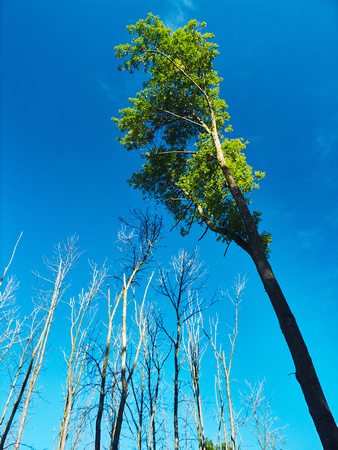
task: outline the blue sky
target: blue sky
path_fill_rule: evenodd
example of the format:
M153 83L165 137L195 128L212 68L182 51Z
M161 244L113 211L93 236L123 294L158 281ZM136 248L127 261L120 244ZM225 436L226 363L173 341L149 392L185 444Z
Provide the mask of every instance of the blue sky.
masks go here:
M4 269L21 230L23 235L11 269L21 281L19 298L23 308L28 307L34 279L30 271L42 267L42 254L50 254L54 244L77 232L89 258L99 263L110 257L118 226L118 216L128 213L129 208L144 206L140 193L129 188L125 181L141 162L136 155L126 153L116 142L117 133L111 120L140 87L141 75L132 76L116 71L118 63L114 58L114 46L129 41L126 26L146 17L148 11L158 15L168 25L176 29L192 18L207 22L207 31L213 32L220 52L215 64L223 80L221 95L229 105L233 135L248 140L247 157L253 168L267 173L253 199L254 209L263 211L263 227L273 235L271 263L304 335L329 404L337 419L338 415L337 376L337 301L338 157L338 69L338 6L334 0L257 1L233 0L166 0L162 1L54 0L3 0L1 15L1 56L2 82L1 93L0 228L0 264ZM321 449L299 388L293 376L293 365L270 305L249 258L233 245L223 259L224 248L208 235L199 242L201 257L210 269L210 286L230 288L238 272L249 278L241 313L235 377L253 382L266 377L268 393L274 392L274 409L283 422L288 423L289 449ZM193 249L203 231L198 229L183 240L176 231L169 232L172 218L166 216L166 247L162 254L163 261L180 248ZM227 310L220 305L219 311L225 322ZM45 438L45 448L51 443L51 435Z

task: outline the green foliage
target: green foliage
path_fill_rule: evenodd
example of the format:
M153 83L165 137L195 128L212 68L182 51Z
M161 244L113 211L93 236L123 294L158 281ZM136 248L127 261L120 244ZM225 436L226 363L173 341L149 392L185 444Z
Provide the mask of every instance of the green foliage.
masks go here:
M206 24L192 20L184 27L172 32L158 17L149 14L147 18L127 27L133 37L131 44L116 46L116 57L125 61L119 68L127 71L143 70L148 76L136 98L129 99L131 106L120 110L121 117L114 119L119 130L125 135L118 139L127 150L140 150L145 162L140 170L133 174L129 182L133 187L141 190L145 197L152 198L164 205L180 224L183 235L188 233L192 224L201 222L202 212L220 231L217 238L229 242L237 237L245 241L247 236L243 222L218 163L212 132L216 125L218 135L222 140L222 149L228 165L247 202L251 201L249 194L258 187L258 181L264 177L264 173L252 171L243 152L246 146L242 139L228 139L223 136L232 129L228 124L229 116L226 103L219 96L219 85L222 80L213 68L213 61L218 53L216 44L210 41L215 35L201 32ZM262 237L267 247L271 235L264 233ZM256 224L260 222L260 213L254 213Z
M206 439L205 444L205 450L232 450L232 448L231 446L224 443L223 443L221 447L219 446L221 445L214 445L212 440Z
M197 29L199 25L196 20L192 20L184 27L172 33L158 18L149 14L146 20L140 20L136 25L128 26L129 33L136 36L130 44L116 46L116 57L121 58L128 58L120 68L131 71L142 69L150 75L149 80L143 84L143 88L135 98L129 99L134 107L121 110L121 119L117 120L118 126L120 130L127 133L120 143L129 150L147 147L153 140L157 131L163 130L162 139L169 148L180 150L184 147L189 139L196 136L200 130L200 126L197 122L180 120L175 118L175 114L180 117L195 117L210 123L210 116L206 99L200 92L200 85L204 89L218 111L218 123L221 127L229 118L226 103L218 98L218 85L221 80L212 68L212 62L217 53L217 45L208 41L213 35L209 33L202 35Z

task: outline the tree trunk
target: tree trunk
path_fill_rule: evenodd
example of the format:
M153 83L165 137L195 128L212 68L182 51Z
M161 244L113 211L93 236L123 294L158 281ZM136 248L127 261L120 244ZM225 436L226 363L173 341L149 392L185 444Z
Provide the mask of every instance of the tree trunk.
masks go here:
M264 253L258 251L252 250L252 258L277 316L282 332L286 340L294 362L296 370L296 378L300 385L302 390L312 418L323 446L324 450L334 450L338 448L338 429L334 419L327 403L310 356L298 326Z
M179 386L179 368L180 370L178 358L180 339L180 324L178 324L177 329L177 335L175 345L175 353L174 364L175 368L174 381L174 446L175 450L179 450L179 443L178 420L178 408Z
M243 195L226 163L216 129L216 123L213 119L214 125L212 134L217 153L218 162L227 182L232 195L235 201L246 228L249 240L249 253L255 265L277 316L281 330L285 338L293 359L296 371L296 378L301 387L312 418L324 449L329 450L338 450L338 429L323 392L310 356L298 326L267 259L264 248L255 223Z
M22 398L26 388L27 383L31 373L33 365L34 357L32 357L25 378L21 387L20 390L18 397L12 409L11 415L1 436L0 441L0 450L4 449L5 442L13 421L15 415L19 407Z
M122 386L122 391L118 412L115 427L114 426L113 438L110 446L110 450L118 450L119 443L122 426L124 410L128 393L128 385L125 381Z
M151 381L151 374L149 370L148 379L149 402L150 406L150 422L149 429L148 446L149 450L151 450L151 438L152 440L153 450L156 450L156 440L155 417L155 412L156 410L158 397L160 380L160 370L161 369L157 368L157 377L155 391L154 400L152 396L150 383Z
M110 340L110 334L111 328L109 327L108 331L108 335L106 347L106 351L104 363L103 370L101 378L101 384L100 388L99 405L95 425L95 450L100 450L101 446L101 424L103 413L104 406L105 390L106 380L106 376L108 361L109 350Z
M127 304L127 293L131 282L131 278L127 284L124 276L124 284L122 316L122 328L121 332L122 340L121 368L121 378L122 390L120 402L116 421L112 434L112 439L110 447L110 450L117 450L119 442L122 425L124 411L128 390L128 382L126 378L126 368L127 346L127 333L126 326Z
M108 285L108 311L109 315L108 328L106 343L105 355L103 367L101 377L101 381L99 401L99 405L95 425L95 450L101 450L101 425L104 407L104 403L106 392L107 370L111 343L112 323L116 310L120 300L121 296L117 299L113 313L111 313L110 306L110 289Z

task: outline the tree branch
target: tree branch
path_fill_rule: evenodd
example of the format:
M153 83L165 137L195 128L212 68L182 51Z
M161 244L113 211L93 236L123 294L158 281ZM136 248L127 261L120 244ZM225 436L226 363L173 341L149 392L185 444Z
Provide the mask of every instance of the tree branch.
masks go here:
M0 287L8 270L11 264L15 254L16 250L17 247L20 240L22 236L23 232L22 231L16 243L10 260L9 263L5 269L2 278L0 280Z

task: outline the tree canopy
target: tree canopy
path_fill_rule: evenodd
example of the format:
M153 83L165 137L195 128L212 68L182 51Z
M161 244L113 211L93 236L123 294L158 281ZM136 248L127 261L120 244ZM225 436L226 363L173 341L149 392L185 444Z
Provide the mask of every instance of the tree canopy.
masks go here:
M250 193L259 187L258 182L265 173L254 172L247 162L243 151L247 144L241 139L230 139L225 136L231 131L226 103L219 95L219 86L222 80L213 68L213 62L218 53L216 44L212 42L213 34L201 32L207 24L192 20L184 27L172 32L157 16L149 14L147 18L127 27L133 38L131 43L116 46L116 57L125 60L119 69L128 71L143 70L148 76L137 96L129 100L132 106L122 109L120 119L114 119L119 129L126 134L119 141L128 150L140 150L145 162L140 170L133 174L129 182L135 188L141 189L144 195L164 205L179 225L183 235L188 233L193 222L206 223L208 227L217 233L218 238L229 242L234 241L243 247L248 240L247 231L218 161L214 138L215 131L221 141L221 148L229 168L247 203L251 202ZM271 239L269 233L262 232L261 236L266 249ZM260 222L261 212L253 212L256 225Z

